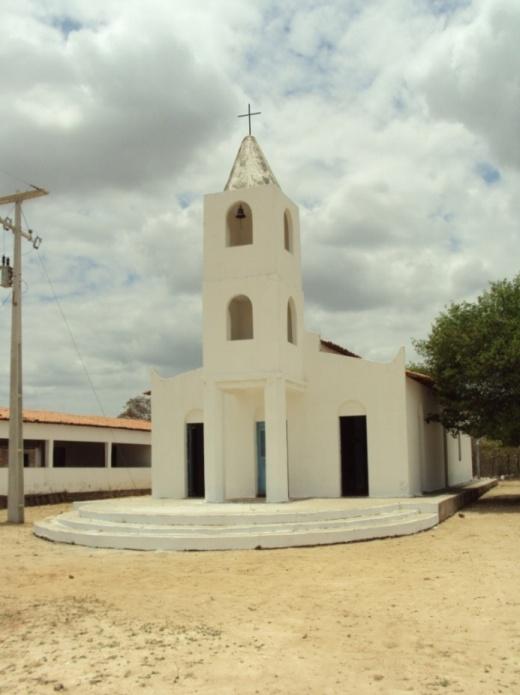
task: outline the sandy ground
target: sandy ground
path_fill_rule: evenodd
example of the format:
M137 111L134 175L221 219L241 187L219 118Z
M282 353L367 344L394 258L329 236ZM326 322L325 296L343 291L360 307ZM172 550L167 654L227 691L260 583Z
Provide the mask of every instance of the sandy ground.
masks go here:
M0 692L11 695L61 692L110 694L161 693L385 693L513 693L520 694L520 483L508 480L475 504L431 531L404 538L307 549L197 553L140 552L97 550L51 543L32 537L30 522L66 509L67 505L29 508L25 526L6 525L4 511L0 519Z

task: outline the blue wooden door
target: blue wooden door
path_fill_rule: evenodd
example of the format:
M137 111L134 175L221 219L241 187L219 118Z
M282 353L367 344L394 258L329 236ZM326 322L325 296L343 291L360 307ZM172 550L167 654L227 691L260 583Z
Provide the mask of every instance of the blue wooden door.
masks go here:
M266 458L265 435L265 422L256 422L256 439L257 461L257 497L266 497Z

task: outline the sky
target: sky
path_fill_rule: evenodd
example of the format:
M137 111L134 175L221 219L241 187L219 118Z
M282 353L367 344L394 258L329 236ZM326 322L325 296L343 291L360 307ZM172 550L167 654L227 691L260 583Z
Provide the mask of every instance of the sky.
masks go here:
M284 192L300 206L306 328L371 360L389 361L403 344L410 362L416 358L411 339L426 337L434 319L450 301L474 300L490 283L519 273L520 211L520 2L516 0L251 0L2 0L0 7L0 196L25 189L28 183L46 188L51 195L24 204L25 225L44 239L39 251L23 242L24 408L117 415L129 398L149 388L151 368L166 377L201 365L202 196L222 191L248 123L236 116L251 108L260 112L252 128ZM10 292L0 287L0 405L8 405ZM0 229L2 254L12 255L12 233ZM1 207L0 216L13 216L9 206Z

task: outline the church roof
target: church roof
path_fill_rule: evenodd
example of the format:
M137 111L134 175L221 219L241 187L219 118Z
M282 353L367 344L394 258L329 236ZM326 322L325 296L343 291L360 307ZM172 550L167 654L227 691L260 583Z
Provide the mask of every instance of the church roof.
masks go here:
M320 349L323 351L331 352L347 356L361 359L361 356L360 356L341 346L331 341L320 339Z
M279 185L261 149L254 136L248 135L242 141L236 157L224 190L234 190L269 184Z

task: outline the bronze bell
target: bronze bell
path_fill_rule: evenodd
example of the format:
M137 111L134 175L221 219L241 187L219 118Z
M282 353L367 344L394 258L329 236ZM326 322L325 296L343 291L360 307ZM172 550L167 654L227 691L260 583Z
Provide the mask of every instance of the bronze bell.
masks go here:
M235 218L241 220L246 218L246 215L243 208L241 204L240 204L235 215Z

